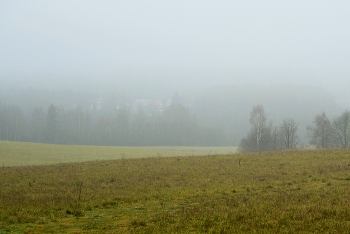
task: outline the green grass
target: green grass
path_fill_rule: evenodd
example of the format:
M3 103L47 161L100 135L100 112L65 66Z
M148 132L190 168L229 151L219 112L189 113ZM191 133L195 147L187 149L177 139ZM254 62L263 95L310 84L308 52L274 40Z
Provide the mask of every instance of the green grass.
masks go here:
M237 147L115 147L93 146L63 145L44 144L16 142L0 141L0 166L17 166L34 165L51 164L75 162L121 159L140 158L162 157L175 156L194 156L201 155L224 154L231 154L237 152Z
M23 233L349 233L350 227L350 150L330 149L332 150L314 150L279 152L255 154L241 154L189 157L161 157L72 163L49 165L0 168L0 233L14 232Z

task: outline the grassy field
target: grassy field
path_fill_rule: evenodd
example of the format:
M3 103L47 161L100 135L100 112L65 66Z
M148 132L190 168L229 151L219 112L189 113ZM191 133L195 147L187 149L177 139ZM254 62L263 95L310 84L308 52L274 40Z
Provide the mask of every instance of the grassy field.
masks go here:
M350 233L350 150L331 149L333 150L312 150L249 154L220 155L191 157L161 157L73 163L50 165L0 168L0 233L16 232L21 233Z
M34 165L51 164L75 162L121 159L140 158L165 157L172 156L192 156L203 155L226 154L231 154L237 152L237 147L115 147L93 146L61 145L42 144L17 142L0 141L0 166L17 166Z

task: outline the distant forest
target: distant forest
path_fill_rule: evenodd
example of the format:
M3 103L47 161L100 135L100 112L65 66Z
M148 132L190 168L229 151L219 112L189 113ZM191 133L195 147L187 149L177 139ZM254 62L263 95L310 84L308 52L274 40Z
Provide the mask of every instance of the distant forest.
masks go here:
M16 89L0 90L0 140L69 144L102 145L125 146L220 146L239 145L241 139L251 127L249 121L251 108L257 104L263 105L270 121L277 125L287 118L293 118L298 125L298 131L300 142L307 144L308 140L307 126L311 125L316 115L325 111L331 118L342 112L345 108L338 105L331 95L316 86L282 86L278 87L268 86L248 86L244 87L228 86L216 86L196 93L186 92L170 94L168 99L163 97L158 100L143 99L136 94L128 95L113 94L104 96L70 91L55 91L28 89Z
M178 95L175 94L169 105L162 108L151 108L147 101L141 102L142 105L135 107L127 103L114 102L113 108L109 107L104 107L104 105L111 105L105 99L100 98L88 108L84 108L79 105L68 108L61 105L57 105L51 104L46 110L41 107L36 107L30 112L24 110L17 105L0 103L0 140L36 142L59 144L109 145L107 146L187 146L198 145L202 146L221 145L225 144L224 135L211 128L199 127L196 119L184 105L180 103Z

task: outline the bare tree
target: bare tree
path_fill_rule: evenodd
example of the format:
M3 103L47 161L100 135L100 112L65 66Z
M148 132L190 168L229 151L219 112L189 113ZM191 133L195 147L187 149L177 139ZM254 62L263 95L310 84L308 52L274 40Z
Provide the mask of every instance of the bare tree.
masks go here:
M256 140L256 144L258 152L262 151L261 150L261 141L262 137L266 134L266 122L267 118L265 114L264 109L262 105L256 105L258 106L254 106L251 112L250 119L250 123L252 124L252 128L254 136Z
M310 140L310 144L314 145L318 148L327 148L331 147L332 143L332 125L330 121L324 112L320 114L315 116L315 118L312 126L308 126L307 129L308 133L311 138Z
M278 127L271 127L272 130L271 135L271 149L275 151L279 150L283 147L282 146L280 138L280 131Z
M350 132L350 112L348 111L344 111L340 116L335 118L332 123L333 131L333 135L336 145L338 145L342 147L342 148L346 148L349 146Z
M259 105L253 107L251 112L250 115L250 122L252 126L251 130L245 138L241 139L240 146L240 150L244 152L259 152L263 151L268 150L272 147L270 147L271 135L271 128L267 125L266 120L267 122L267 118L265 114L263 106Z
M284 148L287 149L292 149L296 148L299 140L297 135L296 134L298 127L298 126L294 120L289 118L288 119L284 119L282 124L280 128L280 138Z

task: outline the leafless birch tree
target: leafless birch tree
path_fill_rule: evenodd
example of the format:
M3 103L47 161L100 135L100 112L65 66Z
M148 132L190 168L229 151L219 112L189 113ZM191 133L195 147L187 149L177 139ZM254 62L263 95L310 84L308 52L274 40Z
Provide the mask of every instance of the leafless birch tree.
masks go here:
M250 123L252 124L252 128L254 136L256 140L256 145L258 153L259 152L261 151L261 141L262 137L266 134L267 131L266 126L266 122L267 118L265 114L264 109L262 105L256 105L258 106L254 106L251 112L250 119Z
M252 126L252 127L250 131L246 137L241 140L240 147L241 151L246 152L259 152L264 151L270 149L271 132L271 128L267 125L266 120L267 122L267 118L265 114L263 106L259 105L253 107L251 112L250 115L250 122Z

